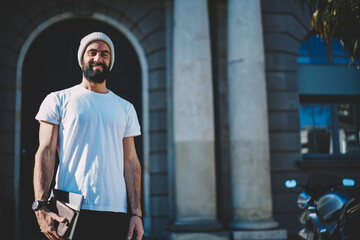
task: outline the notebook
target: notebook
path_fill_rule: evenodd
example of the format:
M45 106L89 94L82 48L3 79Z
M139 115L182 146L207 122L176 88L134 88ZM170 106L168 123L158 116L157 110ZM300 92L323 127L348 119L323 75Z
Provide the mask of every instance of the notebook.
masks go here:
M81 207L83 200L83 196L80 194L65 191L57 189L53 189L50 198L49 209L57 214L62 217L66 217L66 221L58 224L57 229L57 233L62 237L66 239L70 239L71 240L74 234Z

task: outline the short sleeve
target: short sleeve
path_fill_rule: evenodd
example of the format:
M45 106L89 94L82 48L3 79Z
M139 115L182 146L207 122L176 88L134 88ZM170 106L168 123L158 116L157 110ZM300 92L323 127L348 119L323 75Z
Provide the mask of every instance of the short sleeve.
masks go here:
M59 101L54 93L51 93L45 98L40 106L39 110L36 116L35 117L36 120L41 121L45 121L58 125L60 125L61 119L59 109Z
M128 115L124 137L128 137L141 135L140 127L136 112L132 104L128 112Z

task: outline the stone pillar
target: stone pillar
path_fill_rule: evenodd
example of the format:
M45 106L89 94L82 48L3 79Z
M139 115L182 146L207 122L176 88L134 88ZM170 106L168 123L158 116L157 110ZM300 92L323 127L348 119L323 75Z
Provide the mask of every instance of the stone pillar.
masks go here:
M176 232L183 231L192 232L216 229L220 227L216 219L215 159L214 150L214 120L212 79L210 45L209 26L207 0L174 0L173 78L173 118L174 124L173 128L174 144L174 182L175 222L169 229ZM172 239L181 239L173 234Z
M268 229L277 227L278 223L274 222L272 218L272 207L271 184L269 162L269 143L266 86L265 77L265 66L263 40L260 0L228 0L228 71L229 93L229 123L230 133L232 205L233 219L229 227L236 229Z

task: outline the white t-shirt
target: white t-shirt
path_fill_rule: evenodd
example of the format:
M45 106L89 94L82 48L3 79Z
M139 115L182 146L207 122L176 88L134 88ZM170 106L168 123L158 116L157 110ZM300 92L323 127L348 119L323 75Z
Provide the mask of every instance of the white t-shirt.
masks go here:
M140 135L140 128L135 109L132 104L110 91L106 94L93 92L79 85L75 86L61 91L51 93L45 98L35 119L45 121L59 125L59 140L58 144L59 160L59 166L56 177L56 188L76 193L80 193L84 196L83 209L103 211L127 212L127 202L126 189L124 177L123 138Z

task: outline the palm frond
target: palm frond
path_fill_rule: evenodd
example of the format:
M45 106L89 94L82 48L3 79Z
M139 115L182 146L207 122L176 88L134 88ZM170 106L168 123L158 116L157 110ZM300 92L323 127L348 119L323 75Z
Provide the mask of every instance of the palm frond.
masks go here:
M358 66L360 68L360 47L358 43L360 39L360 0L295 0L304 11L306 5L308 9L312 27L317 35L329 42L334 38L340 40L344 48L349 50L350 59L352 64L356 58Z

